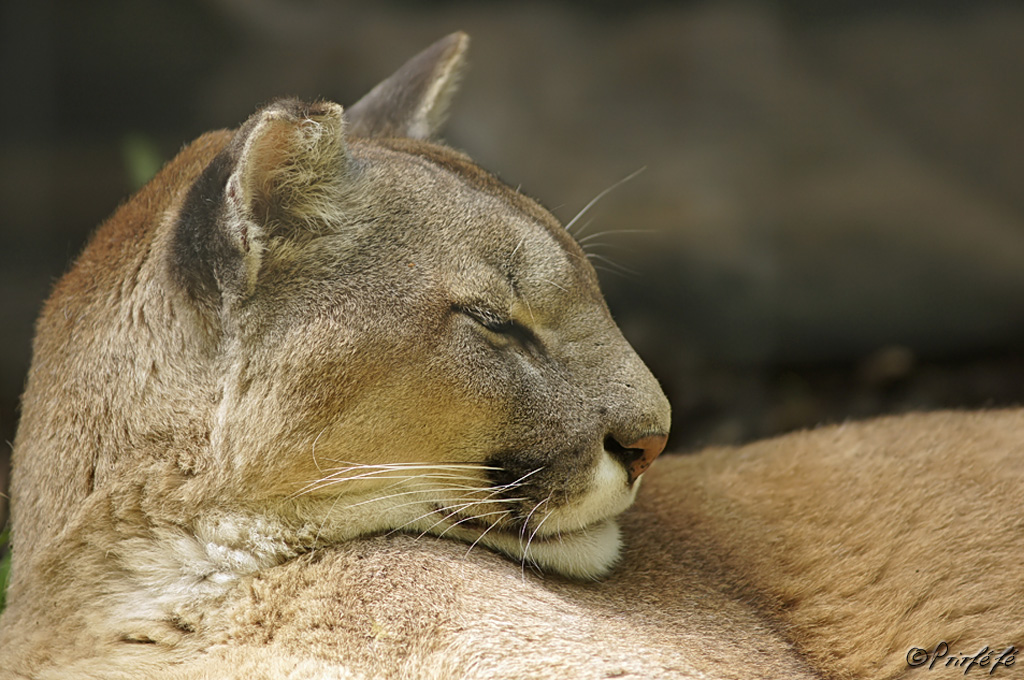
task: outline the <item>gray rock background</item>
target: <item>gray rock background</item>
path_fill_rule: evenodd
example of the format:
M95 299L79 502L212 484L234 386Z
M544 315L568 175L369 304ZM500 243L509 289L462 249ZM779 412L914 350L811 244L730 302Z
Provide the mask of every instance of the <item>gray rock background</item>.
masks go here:
M37 0L0 4L0 149L0 436L13 440L17 401L29 357L32 321L43 297L94 228L132 189L125 152L140 139L165 159L205 129L237 125L260 103L285 93L351 103L415 52L455 29L472 34L471 67L453 111L447 140L569 220L597 194L642 167L646 171L608 194L574 228L598 264L612 308L625 331L665 384L675 405L674 448L741 441L825 422L923 408L1019 404L1024 389L1024 8L1018 3L833 2L825 14L809 2L594 3L246 1L222 0L156 3Z

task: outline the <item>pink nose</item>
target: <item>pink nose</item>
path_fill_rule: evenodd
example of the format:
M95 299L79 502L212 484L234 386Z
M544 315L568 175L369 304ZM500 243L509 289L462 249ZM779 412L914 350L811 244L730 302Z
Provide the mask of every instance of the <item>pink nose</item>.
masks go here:
M630 485L651 466L652 462L663 452L667 442L667 435L661 434L648 435L629 444L622 444L612 438L606 441L606 448L621 460L626 469Z

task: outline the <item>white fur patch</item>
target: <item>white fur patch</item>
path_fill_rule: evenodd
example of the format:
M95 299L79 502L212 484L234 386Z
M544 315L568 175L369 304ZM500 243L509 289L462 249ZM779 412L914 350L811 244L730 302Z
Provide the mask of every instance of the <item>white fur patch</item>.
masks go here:
M202 519L191 534L181 530L162 529L151 539L132 539L123 554L124 563L132 577L119 602L127 619L159 620L174 612L222 595L237 579L279 564L297 554L300 547L337 543L363 535L395 529L428 532L486 546L517 560L577 579L596 579L607 573L618 559L621 542L615 516L632 504L637 485L628 486L625 469L604 451L593 471L590 490L575 503L540 513L532 528L521 533L464 526L451 515L439 521L437 513L438 501L447 494L430 484L414 483L397 492L392 483L342 496L311 498L291 524L259 515L223 514Z
M181 609L200 605L203 601L220 596L240 577L276 565L296 554L285 539L285 531L279 523L257 516L226 515L201 521L192 535L181 530L159 529L151 539L132 539L126 542L122 559L131 579L117 598L125 620L161 620Z
M639 484L629 485L626 468L606 451L603 451L595 467L588 492L578 500L553 512L545 521L538 531L539 536L553 535L564 532L571 532L617 515L626 510L634 501Z
M483 541L490 547L514 558L534 564L544 570L583 580L599 578L607 574L618 560L621 548L620 530L614 519L608 519L588 528L568 534L523 540L516 536L489 533Z
M435 534L459 539L475 545L480 544L523 562L533 564L545 570L578 579L595 579L605 575L618 560L621 544L618 526L614 518L633 503L639 484L629 485L625 468L604 450L594 469L588 492L571 504L548 510L538 506L537 518L531 523L532 527L520 532L501 531L495 528L485 530L463 525L457 515L451 514L441 523L432 514L421 526L418 522L414 527Z

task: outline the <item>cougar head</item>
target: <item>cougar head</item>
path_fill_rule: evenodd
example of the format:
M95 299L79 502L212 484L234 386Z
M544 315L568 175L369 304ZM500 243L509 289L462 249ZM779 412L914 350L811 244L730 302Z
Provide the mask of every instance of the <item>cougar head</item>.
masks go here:
M235 533L257 545L263 525L293 551L375 532L399 530L454 537L572 577L596 577L611 567L620 549L615 517L632 503L641 474L665 446L670 406L654 378L620 333L602 297L594 271L580 247L551 214L450 148L433 143L461 69L468 38L455 33L419 55L347 111L331 102L273 101L235 131L195 143L154 180L165 203L133 200L100 231L68 277L106 269L87 295L65 281L51 300L40 331L67 318L92 319L90 342L39 344L35 361L86 391L101 382L94 399L76 399L82 409L103 402L101 437L108 445L92 453L93 489L136 474L140 459L158 458L176 469L174 479L147 488L169 488L196 510L189 530L249 524ZM26 399L27 418L44 424L46 416L30 393L43 389L38 368ZM31 426L17 446L32 448Z

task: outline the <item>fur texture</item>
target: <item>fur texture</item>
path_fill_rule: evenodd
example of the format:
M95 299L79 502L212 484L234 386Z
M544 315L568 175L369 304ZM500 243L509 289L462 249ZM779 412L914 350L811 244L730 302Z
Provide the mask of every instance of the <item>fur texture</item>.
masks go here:
M330 102L275 101L234 131L211 132L190 145L98 231L71 271L58 283L41 316L15 449L12 495L14 558L8 608L0 621L0 678L889 678L907 674L910 648L929 650L945 640L959 656L1024 643L1024 525L1014 510L1024 478L1021 412L909 416L803 433L749 446L651 462L664 445L670 409L658 385L615 327L584 254L549 213L454 151L432 143L461 69L467 38L456 33L415 58L346 113ZM941 666L928 677L961 675L963 668Z

